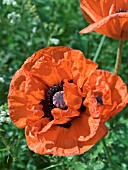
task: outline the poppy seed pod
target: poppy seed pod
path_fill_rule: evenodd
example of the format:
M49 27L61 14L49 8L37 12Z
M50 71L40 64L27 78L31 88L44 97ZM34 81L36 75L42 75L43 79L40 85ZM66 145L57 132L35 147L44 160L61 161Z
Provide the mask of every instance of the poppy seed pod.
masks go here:
M55 47L50 47L39 50L26 60L22 66L15 74L11 82L8 98L8 102L11 120L19 128L25 128L26 141L29 148L36 153L43 154L51 154L61 156L68 156L80 154L88 150L99 140L107 134L107 129L104 124L107 120L125 107L127 93L126 86L119 77L109 72L96 70L98 65L92 61L85 58L82 52L78 50L74 50L68 47L60 46ZM107 77L109 77L107 82Z
M91 32L91 31L95 31L99 33L103 34L112 38L124 40L128 40L128 0L120 0L122 1L116 0L90 0L80 0L80 6L84 15L84 16L87 21L87 22L92 23L87 27L85 28L80 31L81 34L85 34Z

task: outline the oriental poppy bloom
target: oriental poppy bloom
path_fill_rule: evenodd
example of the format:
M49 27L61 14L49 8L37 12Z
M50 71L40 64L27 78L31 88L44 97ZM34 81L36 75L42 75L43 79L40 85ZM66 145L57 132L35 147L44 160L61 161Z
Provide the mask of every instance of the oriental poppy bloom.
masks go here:
M87 21L88 22L92 24L80 31L81 35L82 34L88 33L92 31L95 31L99 33L103 34L112 38L124 40L128 40L128 0L120 0L122 1L116 0L80 0L80 6L84 15L84 16Z
M127 88L126 84L124 83L120 77L110 72L101 70L96 70L95 72L91 74L83 88L83 91L87 91L87 95L85 101L84 100L84 105L88 106L88 107L90 114L92 114L96 112L98 116L100 114L102 121L105 122L108 120L123 109L126 106L128 97ZM89 90L87 90L87 86L89 85L90 86Z
M108 72L102 71L96 71L97 64L88 59L86 59L81 51L72 49L67 47L59 46L61 47L50 47L42 49L35 53L29 58L26 61L22 66L15 74L11 81L8 99L9 110L11 119L16 126L20 128L25 128L26 141L29 148L36 153L43 154L52 154L60 156L69 156L83 153L88 150L99 140L107 134L107 129L104 124L104 122L121 110L125 105L126 90L125 85L119 77ZM106 75L111 78L106 79ZM109 95L105 94L109 92Z

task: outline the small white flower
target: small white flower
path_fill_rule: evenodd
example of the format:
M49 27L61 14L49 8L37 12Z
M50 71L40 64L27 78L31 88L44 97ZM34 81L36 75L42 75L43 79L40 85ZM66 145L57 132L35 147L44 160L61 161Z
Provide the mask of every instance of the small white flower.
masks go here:
M10 23L13 24L14 22L14 20L10 20Z
M1 78L0 76L0 83L4 83L5 81L2 76Z
M3 0L3 5L11 5L16 6L17 4L18 3L14 0Z
M6 111L7 116L8 115L10 115L9 112L8 108Z
M14 10L13 12L8 14L7 17L10 21L10 23L14 23L15 21L20 19L21 18L20 14L17 14Z
M58 45L60 41L59 39L55 38L51 38L50 40L51 44Z
M5 124L3 123L8 123L8 125L11 121L9 116L9 112L7 108L7 104L3 105L1 105L0 108L0 125Z
M10 5L10 1L8 0L3 0L3 4Z
M12 3L13 6L16 6L17 4L16 0L15 2L14 0Z
M4 122L5 121L5 117L3 116L0 117L0 122Z
M26 45L28 46L28 47L32 45L32 42L30 41L28 41Z
M10 138L13 134L13 132L9 131L8 134L8 135Z
M6 117L5 122L9 124L10 124L11 121L9 117Z
M8 19L14 18L16 14L16 12L11 12L13 13L9 13L7 16Z
M33 27L32 30L33 33L35 33L37 29L37 27Z
M6 115L6 111L2 111L0 112L2 116Z

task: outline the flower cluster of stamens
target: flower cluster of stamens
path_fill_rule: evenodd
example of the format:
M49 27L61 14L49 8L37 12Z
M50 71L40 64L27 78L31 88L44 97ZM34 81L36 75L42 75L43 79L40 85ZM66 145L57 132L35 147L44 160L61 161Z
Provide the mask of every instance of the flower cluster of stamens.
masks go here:
M67 107L64 102L63 97L63 82L59 83L61 84L55 85L49 88L45 96L45 100L42 100L41 103L43 105L44 117L46 117L50 119L51 120L53 120L53 115L52 117L51 110L54 108L58 108L56 107L63 109L63 110L67 109Z

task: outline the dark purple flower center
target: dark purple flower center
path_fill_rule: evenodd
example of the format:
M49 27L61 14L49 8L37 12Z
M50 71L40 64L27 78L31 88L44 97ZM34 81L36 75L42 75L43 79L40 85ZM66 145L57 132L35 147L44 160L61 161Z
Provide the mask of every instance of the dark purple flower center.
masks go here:
M67 107L64 102L63 97L63 82L57 85L55 85L49 88L45 96L45 100L42 100L41 103L43 105L44 117L46 117L50 119L51 120L53 120L53 115L52 117L51 110L54 108L60 108L64 110L68 109L67 108Z
M63 110L67 110L68 107L66 105L63 98L63 85L64 83L63 82L59 83L61 84L55 85L49 88L45 96L45 100L42 100L41 103L43 105L44 117L49 118L49 120L53 120L54 119L52 113L51 115L51 110L54 108L59 108ZM68 122L64 124L58 125L60 124L56 125L62 127L66 128L70 128L71 124L70 120L69 122Z
M123 9L119 8L115 13L126 12L128 12L128 9Z
M59 108L63 110L67 110L68 108L65 103L64 101L63 94L64 93L63 90L63 84L65 83L61 82L60 84L52 86L51 88L50 86L45 96L45 100L43 100L39 103L43 105L43 109L42 109L44 112L44 116L42 117L45 117L49 119L49 120L53 120L54 119L52 114L51 113L52 109L57 108ZM68 122L64 124L58 125L60 124L56 125L62 127L66 128L69 128L71 125L71 121ZM83 101L81 105L81 106L78 110L78 111L83 112L87 109L86 108L83 104ZM71 80L68 81L71 83L73 83L73 81Z
M97 101L97 105L103 105L103 103L102 96L97 96L99 95L95 96L95 97Z

